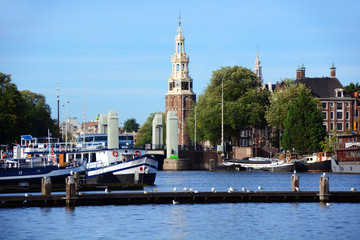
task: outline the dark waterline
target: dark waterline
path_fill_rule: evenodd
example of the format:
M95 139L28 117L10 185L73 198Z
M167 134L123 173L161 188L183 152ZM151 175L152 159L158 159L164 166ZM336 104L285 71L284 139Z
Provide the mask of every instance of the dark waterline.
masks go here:
M264 203L182 204L176 205L165 205L91 206L77 207L73 209L59 207L45 208L0 209L0 223L1 239L359 239L360 233L360 204L337 203L329 206L318 203ZM175 186L178 191L183 191L183 187L192 188L201 191L209 191L213 187L220 191L225 191L229 186L239 189L244 187L255 191L260 184L266 191L290 190L290 181L291 173L241 172L218 172L196 171L170 172L160 171L156 180L156 186L145 188L149 191L156 187L160 191L172 191ZM360 190L360 175L342 174L335 174L329 173L330 185L330 190L337 191L349 191L352 186ZM314 191L318 190L321 173L300 173L300 189Z

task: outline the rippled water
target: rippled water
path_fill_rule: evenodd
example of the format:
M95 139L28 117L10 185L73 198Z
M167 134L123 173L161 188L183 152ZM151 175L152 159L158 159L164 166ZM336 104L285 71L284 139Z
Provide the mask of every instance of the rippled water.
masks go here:
M317 203L239 203L209 204L181 204L175 205L167 205L91 206L77 207L73 209L60 207L48 208L32 208L0 209L0 239L149 239L359 239L360 233L360 204L335 203L329 206ZM175 186L179 189L192 187L200 191L209 191L212 186L219 190L224 190L230 186L237 188L244 187L255 190L259 184L266 190L290 190L290 173L267 173L187 171L188 172L159 172L156 182L158 191L169 191ZM330 190L343 190L347 191L352 187L360 188L360 175L333 174L329 173L330 185ZM304 190L318 191L320 174L302 173L300 177L300 187ZM146 187L151 191L152 187Z

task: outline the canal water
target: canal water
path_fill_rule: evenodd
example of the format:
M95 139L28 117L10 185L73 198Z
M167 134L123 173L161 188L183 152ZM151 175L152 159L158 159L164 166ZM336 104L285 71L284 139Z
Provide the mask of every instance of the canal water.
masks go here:
M114 205L102 206L82 206L71 209L66 207L0 209L0 239L360 239L360 204L334 203L330 206L318 203L235 203L213 204L180 204L141 205L118 206ZM185 188L192 188L199 191L209 191L213 187L218 191L225 191L229 186L238 190L243 187L255 191L261 185L265 191L290 191L290 183L291 173L245 172L178 171L180 172L160 171L157 176L156 186L146 188L147 192L157 187L158 191L172 191L175 186L179 192ZM330 185L330 191L349 191L353 187L360 190L360 175L328 173ZM318 191L321 173L300 173L300 189L304 191Z

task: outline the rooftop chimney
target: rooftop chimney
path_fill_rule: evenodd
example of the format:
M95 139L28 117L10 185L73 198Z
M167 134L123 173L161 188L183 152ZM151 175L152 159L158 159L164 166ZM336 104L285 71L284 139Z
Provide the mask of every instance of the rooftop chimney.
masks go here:
M306 67L305 69L304 64L302 64L302 67L300 69L300 79L305 79L305 73Z
M336 78L336 66L335 68L334 64L333 62L331 69L330 67L330 77L332 78Z

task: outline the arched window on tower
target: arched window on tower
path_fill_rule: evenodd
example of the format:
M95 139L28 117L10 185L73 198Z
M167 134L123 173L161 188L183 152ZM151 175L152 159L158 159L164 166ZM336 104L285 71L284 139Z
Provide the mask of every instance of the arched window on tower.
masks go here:
M185 65L183 63L182 65L182 71L184 71L184 69Z
M176 67L176 71L179 71L179 64L177 64Z
M183 43L181 43L181 53L183 53Z
M177 47L177 53L181 52L180 51L180 44L178 42Z

